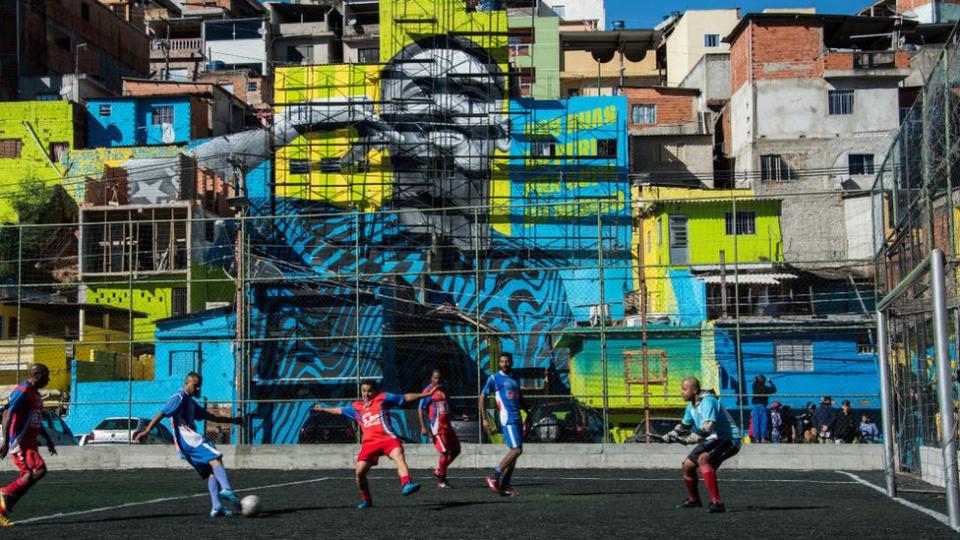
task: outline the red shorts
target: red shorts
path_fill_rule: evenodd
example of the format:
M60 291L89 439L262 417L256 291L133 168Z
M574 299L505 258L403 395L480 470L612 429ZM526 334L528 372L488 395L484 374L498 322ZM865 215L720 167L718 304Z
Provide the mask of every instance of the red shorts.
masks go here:
M25 474L38 469L45 467L45 463L36 447L27 449L22 449L15 453L11 454L11 459L16 466L20 474Z
M381 456L385 455L389 456L395 449L402 448L402 443L397 439L392 438L376 442L362 444L360 452L357 458L357 462L365 461L373 465L377 465Z
M447 430L442 430L437 434L433 436L434 445L438 452L442 454L460 454L460 444L456 432L451 429Z

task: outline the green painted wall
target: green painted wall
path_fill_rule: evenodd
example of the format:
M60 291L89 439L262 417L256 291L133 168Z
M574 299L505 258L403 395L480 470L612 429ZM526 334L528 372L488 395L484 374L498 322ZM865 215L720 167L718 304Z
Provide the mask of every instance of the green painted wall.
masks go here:
M192 312L206 310L206 302L234 302L236 297L236 284L230 280L222 269L209 267L197 264L193 264L191 268L191 275L190 308Z
M186 281L183 275L171 275L163 277L153 277L149 280L138 279L133 282L132 289L124 282L126 276L118 275L108 284L100 285L87 281L86 302L112 306L124 309L130 308L132 295L132 310L148 314L146 318L134 320L134 341L143 342L154 342L155 321L172 316L173 306L173 288L186 287Z
M534 42L530 47L530 55L514 56L514 61L517 68L535 67L536 71L536 81L532 87L532 93L529 97L540 99L561 99L560 73L559 17L542 17L518 16L508 18L508 26L511 30L534 27ZM511 38L512 43L517 38Z
M14 140L19 141L19 157L0 158L0 222L16 222L17 218L12 209L11 200L21 192L23 181L29 179L41 180L47 185L82 183L82 178L77 178L54 165L51 144L56 143L67 143L71 149L76 145L75 105L67 101L25 101L21 102L0 102L0 142ZM36 139L31 135L31 127Z
M669 216L686 215L688 220L689 265L719 264L721 251L725 252L726 262L731 265L735 260L741 263L783 262L782 235L780 225L780 202L765 200L737 200L737 212L755 212L755 235L727 235L725 214L732 211L731 202L665 202L657 225L662 228L663 242L660 253L664 263L673 264L669 259ZM736 238L736 252L733 246Z

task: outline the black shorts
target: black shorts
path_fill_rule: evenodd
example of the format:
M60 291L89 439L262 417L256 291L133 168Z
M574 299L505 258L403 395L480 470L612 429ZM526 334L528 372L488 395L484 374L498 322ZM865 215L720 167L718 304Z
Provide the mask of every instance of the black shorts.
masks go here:
M688 455L688 459L698 465L699 456L704 453L710 454L709 463L714 469L718 469L724 461L736 455L740 449L732 440L719 438L706 442L702 441L697 444Z

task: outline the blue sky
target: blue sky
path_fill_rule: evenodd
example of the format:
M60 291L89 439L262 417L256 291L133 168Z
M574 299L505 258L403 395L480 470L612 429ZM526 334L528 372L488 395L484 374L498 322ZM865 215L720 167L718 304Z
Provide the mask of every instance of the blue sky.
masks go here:
M684 11L688 9L716 9L737 7L741 8L741 13L760 11L766 7L816 7L818 13L827 13L850 14L872 3L870 0L605 0L607 25L610 26L612 20L624 20L627 28L652 28L672 11Z

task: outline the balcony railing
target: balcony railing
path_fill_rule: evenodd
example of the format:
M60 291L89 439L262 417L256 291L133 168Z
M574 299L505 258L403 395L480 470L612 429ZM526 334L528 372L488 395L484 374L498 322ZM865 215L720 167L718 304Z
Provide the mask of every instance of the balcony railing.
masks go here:
M199 51L202 47L202 38L176 38L174 39L155 39L151 41L151 50L163 50L164 46L164 43L168 44L171 51Z
M896 51L855 51L853 54L853 65L854 69L892 69L896 68Z

